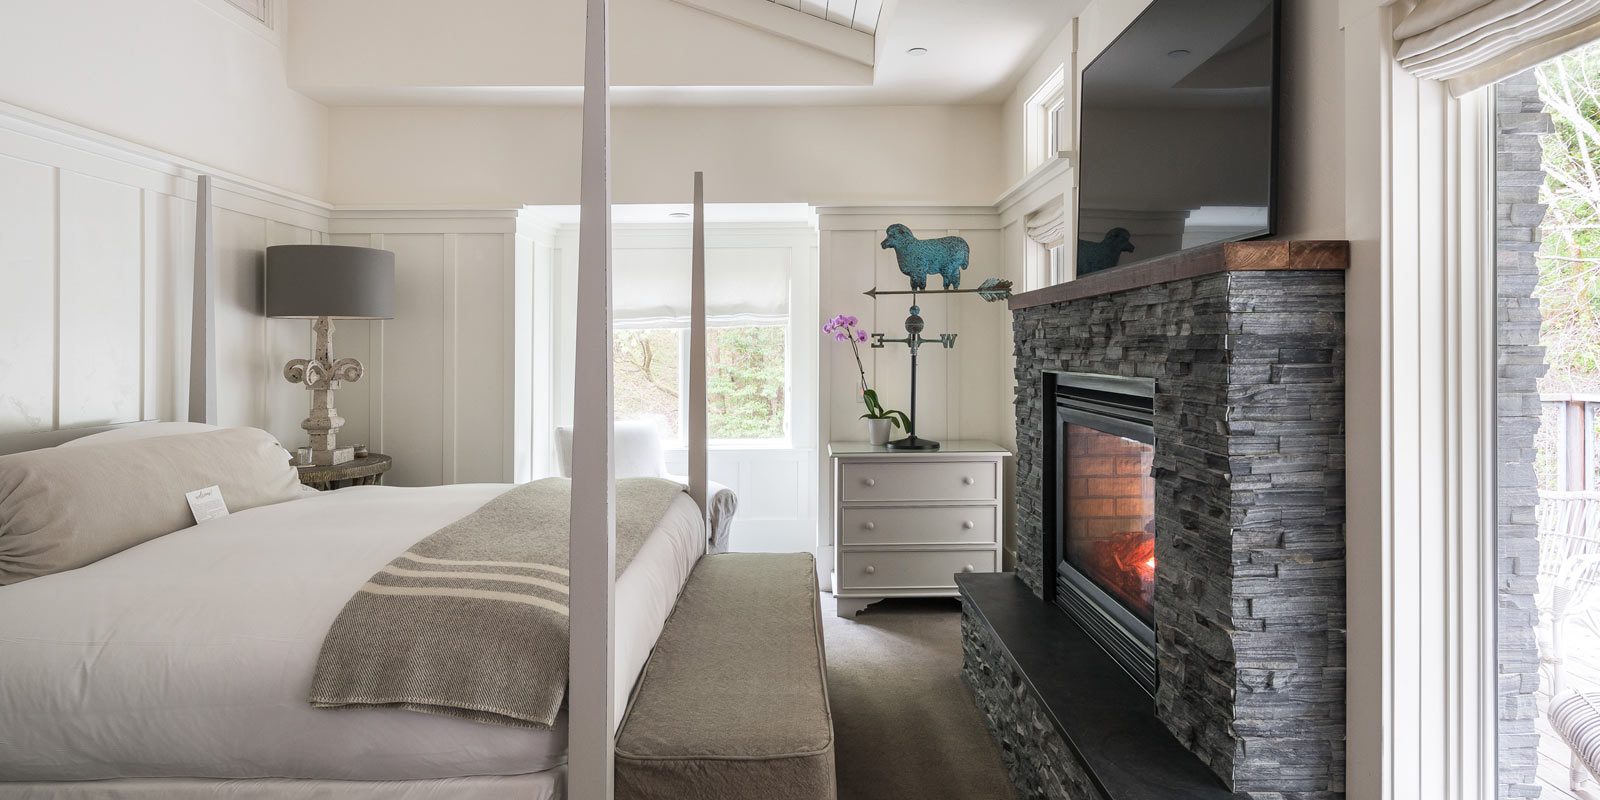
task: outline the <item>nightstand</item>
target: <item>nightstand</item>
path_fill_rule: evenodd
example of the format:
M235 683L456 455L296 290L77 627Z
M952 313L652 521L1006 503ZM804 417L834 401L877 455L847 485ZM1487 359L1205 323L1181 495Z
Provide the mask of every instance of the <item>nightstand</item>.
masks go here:
M1004 459L1012 454L997 444L981 441L946 441L938 451L898 451L856 442L834 442L829 447L834 476L835 560L834 589L839 617L852 617L868 605L888 597L957 597L954 574L999 572L1003 522L1001 503Z
M320 490L332 490L348 486L381 484L383 474L390 469L392 462L391 456L375 453L335 465L297 465L301 484Z

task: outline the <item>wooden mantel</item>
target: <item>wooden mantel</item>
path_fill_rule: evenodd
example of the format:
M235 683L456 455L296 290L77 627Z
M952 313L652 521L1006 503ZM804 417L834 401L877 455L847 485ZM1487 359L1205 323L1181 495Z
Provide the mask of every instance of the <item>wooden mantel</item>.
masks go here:
M1009 299L1009 307L1013 310L1060 303L1140 288L1214 273L1244 271L1346 270L1350 262L1350 246L1347 240L1270 240L1245 242L1226 242L1203 246L1092 274L1075 280L1015 295Z

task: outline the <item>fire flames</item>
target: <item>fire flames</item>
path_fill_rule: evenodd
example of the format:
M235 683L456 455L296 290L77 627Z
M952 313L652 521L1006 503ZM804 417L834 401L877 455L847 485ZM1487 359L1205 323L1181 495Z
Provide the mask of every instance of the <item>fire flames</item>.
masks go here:
M1099 563L1094 571L1100 582L1126 603L1139 608L1150 608L1153 600L1153 588L1156 565L1154 539L1147 530L1122 531L1099 541Z

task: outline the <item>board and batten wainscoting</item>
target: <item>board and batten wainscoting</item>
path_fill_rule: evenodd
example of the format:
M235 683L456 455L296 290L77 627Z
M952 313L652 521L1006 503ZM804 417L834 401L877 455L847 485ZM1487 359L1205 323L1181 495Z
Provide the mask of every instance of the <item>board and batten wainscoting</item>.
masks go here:
M534 270L538 236L514 210L344 210L27 110L0 103L0 291L0 375L28 377L0 383L0 435L30 434L186 416L196 183L199 173L214 175L215 312L219 424L264 427L291 448L303 442L308 392L282 378L283 363L310 354L311 332L305 321L261 316L261 278L265 247L280 244L363 244L393 250L397 256L397 319L387 322L340 320L334 341L337 355L357 357L368 367L365 377L340 389L337 408L346 421L342 439L396 456L388 482L397 485L511 480L554 471L534 456L533 344L539 319Z
M399 486L520 481L554 473L548 460L533 458L532 387L550 385L534 378L535 363L533 325L542 319L535 307L548 307L548 300L535 291L535 263L541 234L524 222L520 211L492 209L335 209L328 243L388 249L396 256L395 319L379 322L340 321L335 353L351 356L351 348L364 349L368 375L340 391L340 412L349 418L346 406L363 404L368 426L363 440L395 460L385 483Z
M266 245L324 243L330 209L324 204L16 107L0 104L0 303L0 373L12 378L0 385L0 435L35 433L186 416L196 180L201 172L214 175L214 241L217 269L215 315L220 423L261 427L295 443L308 405L302 389L272 383L286 360L309 352L310 330L302 321L265 319L260 312L261 266ZM365 429L366 419L358 412L351 421L356 430Z
M992 206L820 206L820 321L840 312L857 316L866 329L896 338L904 335L904 322L912 299L909 295L863 296L868 289L908 290L908 280L900 271L893 251L880 248L889 224L906 224L919 239L955 235L965 237L971 249L970 265L962 276L961 287L974 287L990 276L1021 281L1004 253L1000 216ZM917 434L936 440L983 439L1013 450L1015 442L1012 403L1011 316L1004 303L986 303L974 295L940 296L937 278L918 299L928 326L924 334L957 333L956 348L924 347L919 361ZM824 341L819 383L820 409L819 451L830 442L866 441L856 363L847 346ZM909 357L905 346L891 344L881 349L860 349L867 379L888 407L909 411ZM834 564L836 542L832 466L825 458L819 469L820 564ZM1010 459L1006 459L1001 498L1010 501ZM1008 538L1002 548L1009 554L1014 548ZM1008 513L1001 528L1012 529Z

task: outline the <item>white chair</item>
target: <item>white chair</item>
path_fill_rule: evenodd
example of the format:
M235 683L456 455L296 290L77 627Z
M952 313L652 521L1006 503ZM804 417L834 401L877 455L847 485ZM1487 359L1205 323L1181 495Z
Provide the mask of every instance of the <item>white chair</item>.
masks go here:
M646 477L661 478L687 484L687 477L670 474L666 471L661 422L651 419L618 421L614 425L613 461L616 478ZM731 546L732 524L737 508L737 496L728 486L708 480L709 527L707 544L709 553L728 552ZM571 477L572 427L559 425L556 429L559 468L562 477Z
M1600 554L1600 495L1590 492L1541 492L1536 514L1540 552L1536 604L1540 613L1548 622L1549 639L1541 659L1550 669L1553 694L1559 694L1566 689L1566 665L1565 640L1568 626L1575 622L1600 633Z

